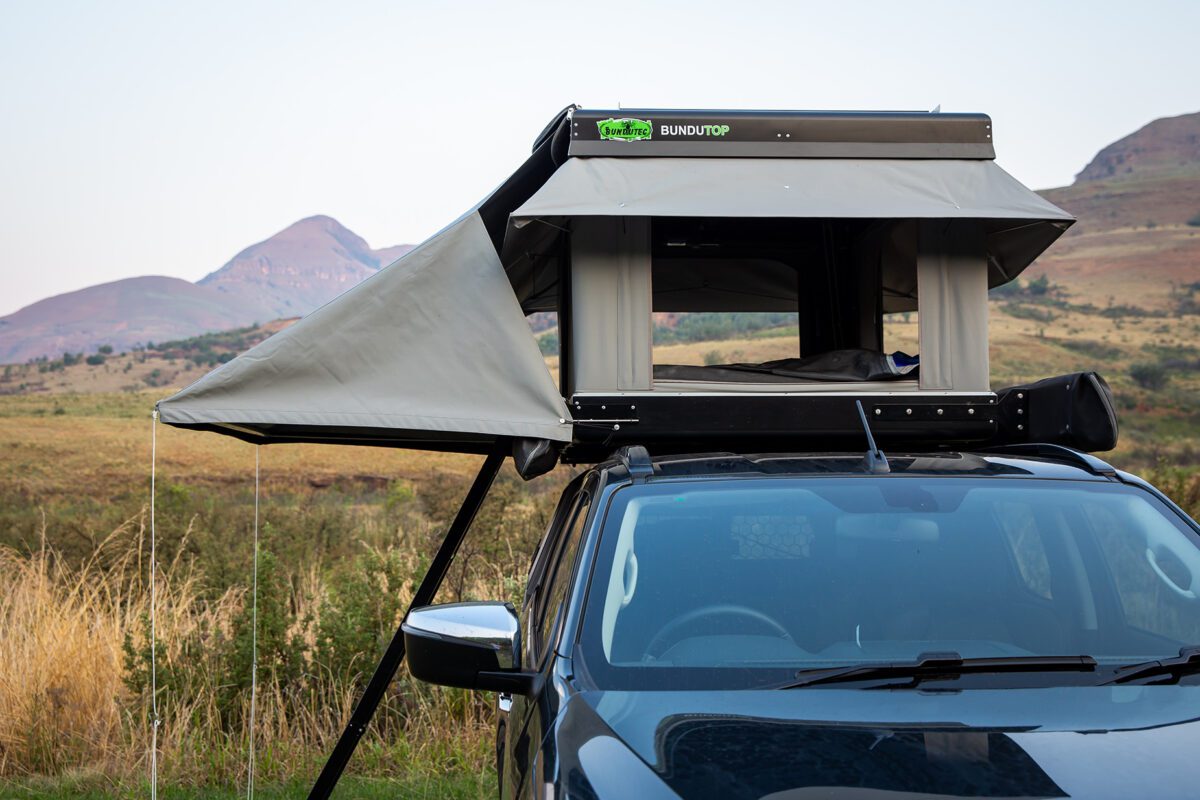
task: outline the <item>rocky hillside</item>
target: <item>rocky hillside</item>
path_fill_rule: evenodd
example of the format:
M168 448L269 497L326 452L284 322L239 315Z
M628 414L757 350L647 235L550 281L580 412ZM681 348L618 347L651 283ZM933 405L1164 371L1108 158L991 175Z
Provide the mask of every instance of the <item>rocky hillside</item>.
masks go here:
M410 249L407 245L375 251L363 239L329 216L314 216L299 221L264 241L248 247L219 269L197 282L234 297L252 297L266 310L264 319L301 316L360 282Z
M1044 273L1081 299L1101 306L1114 303L1159 310L1171 310L1182 288L1200 281L1200 113L1156 120L1100 151L1076 178L1071 186L1041 192L1047 199L1076 215L1079 221L1049 252L1026 272L1030 277Z
M1154 176L1167 177L1183 172L1200 172L1200 112L1173 117L1158 119L1126 137L1104 148L1076 177L1077 182L1087 182L1120 179L1143 179Z

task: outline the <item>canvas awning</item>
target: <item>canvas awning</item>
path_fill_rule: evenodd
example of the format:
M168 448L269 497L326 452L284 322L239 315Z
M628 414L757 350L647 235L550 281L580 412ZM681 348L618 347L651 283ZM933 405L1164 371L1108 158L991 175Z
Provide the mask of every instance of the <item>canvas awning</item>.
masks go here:
M555 290L546 260L528 259L527 254L547 251L550 240L575 216L775 218L906 220L979 220L986 236L990 286L1000 285L1016 277L1074 222L1074 218L1024 186L992 161L983 159L723 158L577 158L569 158L532 197L513 212L504 251L510 277L526 311L547 307ZM910 269L889 270L885 264L884 284L895 299L888 310L908 310L916 305L903 299L915 290L915 272Z
M485 453L498 438L528 438L565 442L571 439L570 417L503 271L494 244L478 211L471 212L399 260L283 331L159 404L160 419L176 426L214 430L259 443L303 441L395 445L416 448Z

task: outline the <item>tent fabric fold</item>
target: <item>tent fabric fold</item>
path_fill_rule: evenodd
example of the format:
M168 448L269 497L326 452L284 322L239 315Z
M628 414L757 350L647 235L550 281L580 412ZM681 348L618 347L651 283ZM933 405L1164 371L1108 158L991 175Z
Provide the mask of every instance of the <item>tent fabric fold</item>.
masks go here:
M521 311L482 218L473 210L392 265L158 405L161 420L172 425L220 430L252 440L378 443L478 452L482 444L501 438L530 438L566 442L571 438L570 416Z

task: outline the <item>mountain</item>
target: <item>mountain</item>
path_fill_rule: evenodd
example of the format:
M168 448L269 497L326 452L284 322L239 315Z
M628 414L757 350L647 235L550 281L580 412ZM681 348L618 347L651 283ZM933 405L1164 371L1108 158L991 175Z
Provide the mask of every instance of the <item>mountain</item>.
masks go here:
M1025 273L1032 277L1045 273L1081 299L1100 304L1134 305L1156 310L1171 310L1179 287L1200 282L1200 112L1153 121L1132 134L1102 149L1068 186L1040 192L1044 197L1078 217L1078 223Z
M1170 176L1181 171L1192 172L1200 171L1200 112L1154 120L1134 133L1102 149L1076 177L1077 182L1085 182L1127 178L1145 178L1151 176Z
M132 278L47 298L0 319L0 363L15 363L42 356L58 356L65 352L89 352L106 343L120 350L153 341L179 339L275 319L305 315L412 249L411 244L372 250L363 239L329 216L315 216L301 220L265 240L240 251L233 259L195 284L179 279L160 276Z
M120 280L44 299L0 319L0 363L19 363L42 355L55 356L66 352L91 351L104 343L122 351L134 345L244 325L260 317L262 310L256 303L226 295L214 289L167 276L146 276Z
M270 318L301 316L360 282L410 249L407 244L378 251L371 249L363 239L329 216L314 216L299 221L267 239L243 250L221 268L200 280L199 284L233 296L254 297Z

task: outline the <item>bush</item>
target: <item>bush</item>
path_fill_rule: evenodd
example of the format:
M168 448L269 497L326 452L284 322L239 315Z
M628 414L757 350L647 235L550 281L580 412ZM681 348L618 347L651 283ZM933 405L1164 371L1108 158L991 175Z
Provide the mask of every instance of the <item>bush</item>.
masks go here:
M1068 340L1059 341L1060 346L1072 351L1100 361L1112 361L1121 357L1121 349L1098 341L1081 339L1073 340Z
M1200 227L1200 213L1198 213L1187 220L1187 225L1193 227Z
M705 366L713 366L723 363L723 357L721 352L714 349L703 354L703 362Z
M98 347L98 353L105 355L111 355L113 352L113 346L105 344Z
M1028 281L1025 287L1029 294L1035 296L1043 296L1047 295L1052 287L1046 274L1044 274L1039 277Z
M560 340L557 332L550 332L538 337L537 340L540 350L543 356L558 355L560 348Z
M1052 322L1057 316L1051 311L1012 302L1008 302L1003 307L1003 311L1014 318L1031 320L1044 323Z
M106 356L98 353L86 357L85 361L87 365L94 366L98 366L103 365L106 361Z
M1142 388L1150 390L1160 390L1167 384L1169 377L1166 368L1159 362L1143 362L1131 366L1129 372L1130 376L1136 384Z

